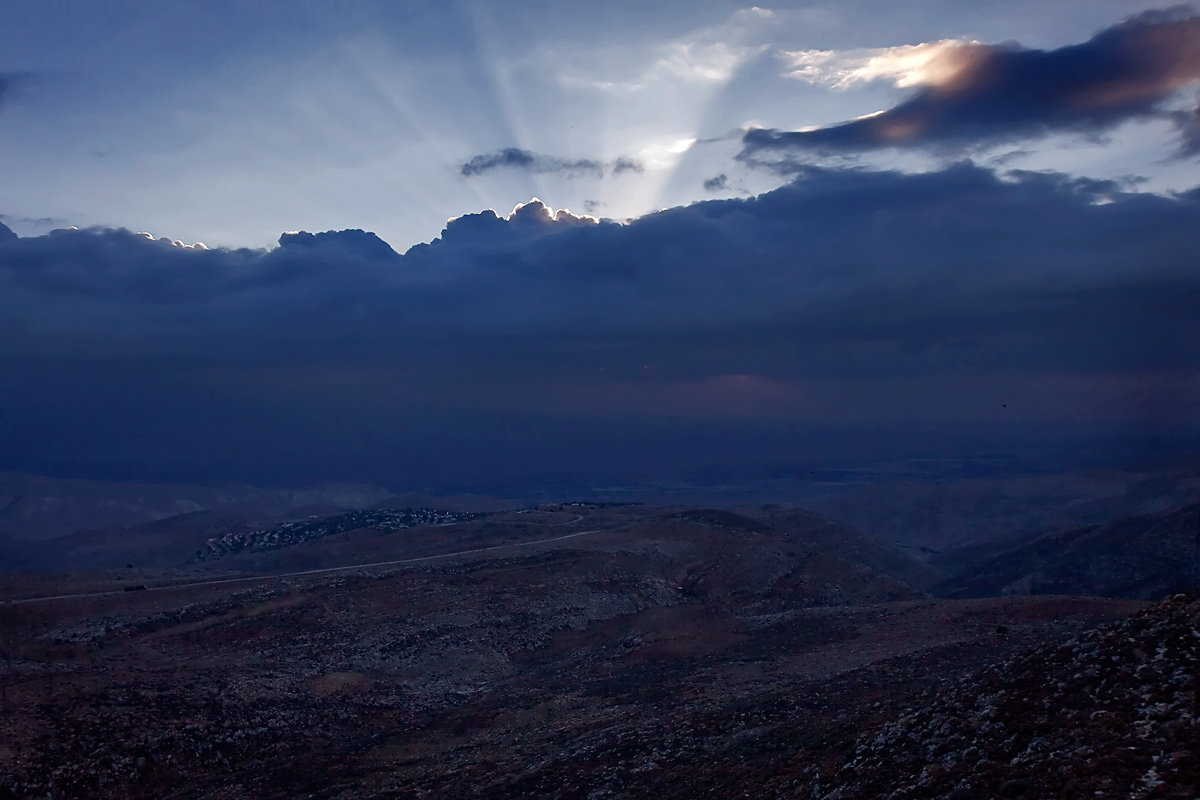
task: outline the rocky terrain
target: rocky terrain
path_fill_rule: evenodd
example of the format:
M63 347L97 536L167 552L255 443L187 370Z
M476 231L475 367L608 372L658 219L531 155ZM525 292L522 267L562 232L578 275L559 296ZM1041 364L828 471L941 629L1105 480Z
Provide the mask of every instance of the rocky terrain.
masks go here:
M1041 535L1008 547L967 548L939 554L932 562L955 573L932 587L931 591L943 597L979 597L1012 594L1085 594L1101 596L1155 599L1200 585L1200 505L1192 505L1170 513L1125 517L1100 525L1074 527Z
M773 504L765 506L737 509L746 515L763 521L774 529L812 542L823 550L834 553L855 562L864 564L882 573L896 576L913 587L924 589L946 577L943 570L914 555L912 550L872 535L834 518L792 505Z
M1140 608L1138 601L1048 597L933 600L903 578L921 571L900 553L862 534L830 537L837 523L787 506L723 511L577 505L531 509L441 526L349 531L290 546L240 554L185 570L143 570L12 577L0 582L0 703L0 798L556 797L571 798L820 797L845 786L842 797L875 797L869 742L920 728L930 692L947 692L975 670L1003 682L1005 659L1021 658ZM997 713L1009 713L996 685ZM121 591L135 579L144 591Z
M824 780L815 795L825 798L947 798L1153 798L1195 799L1200 783L1200 710L1196 704L1200 681L1200 594L1179 594L1118 624L1088 632L997 663L962 678L946 680L913 709L860 740L852 756Z

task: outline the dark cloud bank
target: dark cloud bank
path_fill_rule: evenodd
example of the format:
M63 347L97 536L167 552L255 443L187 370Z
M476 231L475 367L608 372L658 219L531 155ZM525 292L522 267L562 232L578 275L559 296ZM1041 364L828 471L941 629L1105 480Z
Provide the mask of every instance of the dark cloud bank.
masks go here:
M488 211L451 220L439 239L401 255L366 231L284 234L275 250L193 250L119 229L66 230L20 239L0 225L0 423L4 468L93 474L275 481L354 478L418 485L492 485L505 480L636 480L732 466L762 469L847 455L962 454L969 447L1045 446L1048 434L1088 441L1145 433L1190 435L1200 429L1200 271L1200 204L1193 193L1172 197L1123 193L1115 184L1033 173L1003 175L962 163L927 175L807 168L791 184L753 199L715 200L653 214L624 225L579 218L531 202L506 219Z
M913 146L947 149L1015 140L1058 132L1098 135L1126 121L1159 116L1174 121L1180 134L1180 155L1196 155L1198 142L1196 113L1167 112L1162 104L1183 88L1200 80L1200 17L1190 7L1182 6L1162 11L1149 11L1102 31L1087 42L1048 51L1022 48L1016 45L964 45L943 56L946 74L940 83L922 87L904 101L883 113L835 126L803 132L757 129L745 133L741 159L751 161L772 153L825 152L830 153Z

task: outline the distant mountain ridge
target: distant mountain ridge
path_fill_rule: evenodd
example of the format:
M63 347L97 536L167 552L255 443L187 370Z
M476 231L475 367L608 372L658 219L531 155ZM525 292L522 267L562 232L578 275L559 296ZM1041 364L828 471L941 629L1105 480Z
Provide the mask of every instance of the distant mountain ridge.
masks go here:
M249 511L265 517L276 516L308 505L322 505L342 509L367 507L393 496L391 490L363 484L324 484L301 488L261 488L243 484L212 486L62 479L21 473L0 472L0 532L21 540L38 540L54 538L85 529L128 527L199 511Z
M1145 472L1106 470L988 479L970 479L945 483L881 482L848 488L803 501L805 506L845 522L890 542L932 551L990 542L1016 542L1048 531L1106 523L1121 517L1169 512L1200 501L1200 468Z
M930 589L936 595L949 598L978 597L1014 594L1078 594L1147 599L1156 599L1200 585L1200 503L1165 515L1143 515L1120 518L1106 524L1063 529L1025 541L998 554L969 565Z

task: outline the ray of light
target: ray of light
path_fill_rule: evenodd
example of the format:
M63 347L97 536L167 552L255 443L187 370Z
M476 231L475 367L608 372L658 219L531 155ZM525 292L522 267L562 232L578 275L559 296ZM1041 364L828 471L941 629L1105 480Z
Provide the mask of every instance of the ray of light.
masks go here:
M540 131L535 131L526 116L520 96L513 84L510 61L502 54L507 50L499 45L501 37L493 20L489 15L493 6L485 4L471 5L468 15L475 45L475 56L481 73L488 82L510 138L511 146L539 150L545 145ZM549 192L545 176L536 173L529 176L536 196L547 196Z

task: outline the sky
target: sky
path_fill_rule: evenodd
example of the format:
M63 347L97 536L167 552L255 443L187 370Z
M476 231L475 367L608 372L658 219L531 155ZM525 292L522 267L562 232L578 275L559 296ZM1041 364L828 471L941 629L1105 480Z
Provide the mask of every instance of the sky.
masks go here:
M836 458L969 457L1001 448L1079 447L1146 436L1183 440L1200 430L1200 9L1121 0L897 3L573 2L32 2L13 0L0 27L0 360L0 468L107 476L272 482L341 479L486 487L508 481L643 481L711 474L769 475Z

